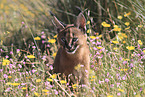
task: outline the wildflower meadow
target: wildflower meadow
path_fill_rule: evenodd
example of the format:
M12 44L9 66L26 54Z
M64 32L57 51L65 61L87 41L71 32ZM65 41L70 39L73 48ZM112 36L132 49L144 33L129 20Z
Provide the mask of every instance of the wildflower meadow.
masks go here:
M100 0L92 0L88 2L88 0L77 1L80 5L76 5L79 11L79 7L83 10L86 18L86 25L87 41L90 48L90 59L91 57L89 76L89 86L84 85L74 84L70 85L67 79L61 79L58 74L52 74L53 67L52 65L58 49L57 33L53 24L51 14L50 16L49 11L54 12L58 16L61 21L63 21L63 18L59 17L62 14L66 15L68 21L64 21L68 24L73 18L79 14L72 13L68 6L72 6L71 0L12 0L1 0L0 3L0 97L89 97L87 96L94 97L145 97L145 5L144 7L145 1L143 0L104 0L108 5L107 9L104 7ZM104 18L102 12L102 18L98 15L100 12L97 13L89 7L91 2L92 2L105 13ZM113 7L112 9L108 3L113 4L116 11L112 13ZM76 65L75 70L81 68L81 64L77 66ZM95 21L95 19L101 20L100 24ZM61 10L61 8L66 8L66 10Z

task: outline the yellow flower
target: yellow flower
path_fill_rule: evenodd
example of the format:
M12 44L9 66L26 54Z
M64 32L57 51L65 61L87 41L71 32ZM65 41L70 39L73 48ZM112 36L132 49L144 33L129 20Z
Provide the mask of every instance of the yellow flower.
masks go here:
M27 88L28 87L23 87L20 89L26 90Z
M31 58L29 59L34 58L36 57L33 55L27 55L27 58Z
M138 25L139 28L142 28L144 26L142 25Z
M120 69L120 71L127 71L129 69Z
M49 93L44 93L44 95L49 95Z
M129 22L125 22L125 25L128 26L131 24Z
M31 78L31 76L27 76L29 77L25 77L27 78Z
M118 91L123 92L125 91L121 89L117 89L119 90Z
M129 16L130 14L131 16L131 12L127 12L129 13L125 13L124 16L125 17Z
M57 38L57 34L54 36L52 37Z
M75 70L79 70L81 67L81 65L79 64L74 67Z
M7 31L8 34L11 32Z
M97 36L100 38L103 36L101 35Z
M73 89L76 89L78 85L76 84L74 84L72 85Z
M50 76L51 78L55 79L57 76L57 74L54 74Z
M117 31L121 31L121 28L116 27L112 30Z
M1 40L0 44L3 45L3 40Z
M117 28L118 28L118 25L115 25L112 27Z
M86 24L90 24L90 20L89 22L88 20Z
M107 95L107 97L113 97L113 95Z
M117 50L119 48L115 47L114 46L113 50Z
M110 27L112 25L105 23L107 22L103 22L100 24L104 27Z
M53 79L47 78L48 81L51 82L53 81Z
M112 43L116 44L120 43L117 41L112 41Z
M125 28L125 30L126 30L130 29L130 25L129 27Z
M90 33L92 31L89 29L88 28L87 33Z
M121 20L123 17L121 16L116 17Z
M96 37L94 36L90 36L91 39L96 39Z
M57 42L56 41L56 39L49 39L48 42L53 43Z
M34 92L35 97L36 96L40 96L40 94L36 92Z
M127 35L124 33L118 33L118 37L121 41L123 38L127 38Z
M126 43L126 41L123 41L123 43Z
M11 83L11 85L15 86L20 85L20 83Z
M8 76L8 78L12 78L12 76Z
M123 60L128 61L131 60L127 58Z
M41 90L44 92L49 92L49 90L45 89Z
M38 37L33 38L36 40L40 40L41 38L37 36Z
M41 79L37 79L36 82L41 82Z
M54 54L51 56L55 57L56 55L56 53L52 53Z
M142 51L145 53L145 50Z
M90 80L91 82L95 80L93 79Z
M9 65L10 63L11 62L7 59L3 59L2 65L5 66L5 65Z
M102 49L104 47L98 46L97 49Z
M138 40L138 42L141 46L143 44L141 40Z
M136 48L133 46L127 46L126 48L129 50L134 50Z
M92 78L96 78L96 76L92 76Z
M127 38L127 35L125 33L121 33L124 38Z
M64 80L61 80L60 83L64 84L68 83Z
M7 82L6 85L12 85L12 83L11 82Z

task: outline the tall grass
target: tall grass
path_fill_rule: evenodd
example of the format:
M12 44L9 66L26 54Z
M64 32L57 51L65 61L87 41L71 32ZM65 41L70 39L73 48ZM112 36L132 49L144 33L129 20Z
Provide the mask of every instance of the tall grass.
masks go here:
M66 80L58 79L56 77L60 75L51 74L47 71L51 71L53 69L52 65L57 51L57 40L56 42L57 34L53 30L52 26L51 17L48 13L49 10L52 10L57 16L60 20L64 19L65 23L71 23L73 19L79 11L76 11L76 9L70 9L75 7L75 2L64 0L65 1L58 0L54 1L48 0L24 0L0 0L0 35L0 87L0 95L3 96L30 96L28 97L35 96L48 96L52 97L57 96L57 97L68 96L80 96L85 97L90 96L97 97L127 97L141 97L145 96L145 81L144 83L145 63L145 26L144 1L138 0L127 0L126 2L122 0L108 0L115 5L115 9L117 13L115 13L111 6L105 8L103 3L98 0L92 0L95 7L93 8L98 8L98 6L108 15L102 16L101 20L100 25L97 25L97 21L100 17L98 19L98 13L94 11L89 4L87 9L87 0L78 1L77 8L86 9L84 13L87 19L87 28L88 40L90 48L91 54L90 53L91 60L90 67L91 69L89 78L90 86L80 85L75 84L70 86ZM96 26L100 28L100 30L96 30ZM57 7L58 3L62 8ZM112 32L115 36L111 37ZM64 14L66 18L62 18ZM83 92L81 91L83 86ZM26 45L23 47L21 46Z

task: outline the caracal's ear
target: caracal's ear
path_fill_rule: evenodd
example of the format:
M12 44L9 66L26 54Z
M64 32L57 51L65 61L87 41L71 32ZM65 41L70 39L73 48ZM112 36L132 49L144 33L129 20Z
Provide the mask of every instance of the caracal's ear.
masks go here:
M67 24L65 24L57 19L55 15L50 11L50 13L53 17L54 18L53 23L57 29L58 33L61 29L64 29L66 25Z
M82 11L77 17L76 24L75 24L77 28L78 28L84 31L85 29L86 31L86 20L83 14L82 15Z

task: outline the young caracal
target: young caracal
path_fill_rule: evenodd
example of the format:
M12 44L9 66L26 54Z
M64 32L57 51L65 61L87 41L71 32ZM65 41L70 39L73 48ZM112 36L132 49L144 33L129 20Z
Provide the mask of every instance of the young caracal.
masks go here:
M67 25L61 22L51 13L54 19L54 25L56 26L58 34L58 42L60 46L57 53L53 66L54 66L54 73L59 73L63 74L69 78L70 78L71 82L74 83L84 84L88 85L89 84L88 80L89 74L90 65L89 67L90 60L89 53L90 55L89 47L87 44L87 36L85 32L86 27L86 20L83 14L81 12L77 17L77 19L75 24L69 24Z

